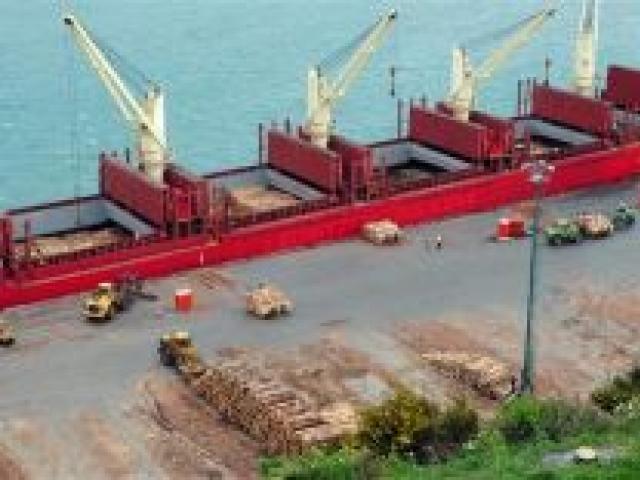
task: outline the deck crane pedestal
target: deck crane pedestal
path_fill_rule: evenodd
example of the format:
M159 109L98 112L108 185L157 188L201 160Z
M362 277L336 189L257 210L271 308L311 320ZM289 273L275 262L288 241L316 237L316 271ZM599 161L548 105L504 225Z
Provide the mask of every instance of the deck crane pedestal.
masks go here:
M158 85L152 84L148 87L143 98L139 100L131 93L114 67L96 41L75 15L69 14L63 17L64 24L68 26L78 47L86 56L91 66L95 71L128 123L136 133L137 141L139 167L152 181L159 184L163 183L163 178L168 155L165 129L164 96L162 91Z
M305 130L310 137L312 143L322 148L326 148L329 140L332 118L332 108L339 99L345 95L347 90L366 66L373 53L378 49L385 36L390 30L397 18L397 10L392 10L380 18L367 32L335 80L331 82L319 65L311 67L308 72L308 113Z
M555 9L547 7L523 21L498 49L494 50L478 68L473 68L470 61L467 50L463 47L456 47L453 51L452 76L448 104L457 120L467 122L475 101L477 90L480 83L491 78L498 68L503 64L532 38L555 13Z
M598 43L598 0L584 0L581 19L576 40L575 55L575 69L574 88L577 93L586 97L595 97L596 92L595 87L597 47Z

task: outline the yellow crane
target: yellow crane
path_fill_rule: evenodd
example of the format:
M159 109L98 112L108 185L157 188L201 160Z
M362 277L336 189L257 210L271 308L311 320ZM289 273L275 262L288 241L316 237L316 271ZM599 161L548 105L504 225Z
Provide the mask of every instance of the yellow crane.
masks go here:
M363 71L371 57L381 44L384 38L397 19L397 10L392 10L385 15L379 18L377 22L370 28L335 79L330 80L320 66L314 66L309 69L307 83L308 90L306 132L310 137L312 142L319 147L326 148L331 131L332 110L337 101L345 95L348 89Z
M90 65L95 71L127 122L135 132L137 137L138 159L141 170L153 181L157 183L163 183L163 176L168 156L165 127L164 95L160 87L156 83L149 84L142 100L136 99L96 41L78 18L72 14L66 14L63 19L64 23L69 29L78 47L85 55Z
M479 67L473 68L467 50L461 46L454 48L451 79L451 84L448 102L455 118L462 121L468 121L470 113L473 107L478 89L481 83L489 80L502 65L521 48L535 36L549 19L554 16L556 10L548 5L543 9L523 21L515 31L508 36L501 46L493 51Z

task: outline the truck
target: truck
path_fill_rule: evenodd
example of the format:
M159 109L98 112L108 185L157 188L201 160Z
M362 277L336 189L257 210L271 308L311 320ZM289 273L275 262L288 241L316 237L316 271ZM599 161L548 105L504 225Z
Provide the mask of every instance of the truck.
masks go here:
M128 277L114 282L102 282L98 286L84 302L83 315L88 321L95 322L106 322L112 320L116 314L127 310L132 304L136 297L143 296L141 280L133 277Z
M173 367L179 370L183 368L187 368L192 365L198 365L202 363L200 356L192 341L190 334L185 331L175 331L161 335L157 351L162 365L169 367Z
M558 219L544 229L544 234L549 245L553 246L557 246L571 244L577 244L581 242L583 238L579 225L574 221L562 218L564 219Z
M257 288L249 292L246 297L246 309L248 313L260 318L272 318L291 313L293 309L293 305L291 301L281 290L274 286L262 282Z
M630 207L624 202L619 204L619 205L614 212L612 218L613 225L615 230L618 231L625 230L631 228L635 224L637 213L637 209Z

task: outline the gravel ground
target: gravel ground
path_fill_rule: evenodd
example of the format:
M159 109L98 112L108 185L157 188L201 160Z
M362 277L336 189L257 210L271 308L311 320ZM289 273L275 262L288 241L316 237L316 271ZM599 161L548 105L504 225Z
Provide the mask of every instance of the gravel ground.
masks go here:
M79 317L79 295L4 312L17 329L18 345L0 352L0 479L4 463L24 479L167 478L247 478L248 474L228 453L229 447L248 452L244 467L257 457L257 447L224 426L211 413L197 418L219 433L197 460L169 458L172 452L140 413L140 382L151 378L155 384L180 388L170 374L159 368L155 353L157 336L171 328L188 328L206 358L232 346L245 351L292 348L332 336L369 357L371 361L440 400L448 398L456 388L417 361L419 351L402 345L397 333L446 325L518 370L527 285L528 241L496 243L487 240L505 210L427 225L410 230L408 241L400 247L378 248L355 240L172 277L147 285L161 299L155 303L143 301L108 325L88 325ZM640 264L640 226L609 239L560 248L541 247L537 327L538 386L541 393L584 396L597 382L632 363L638 353L640 331L635 323L640 286L637 269ZM608 189L599 189L545 201L547 217L594 209L610 212L622 198L633 202L638 196L637 181ZM264 280L277 284L296 302L293 316L264 322L245 316L242 295L246 288ZM196 307L189 315L179 314L171 309L172 291L185 285L195 289ZM365 383L363 396L377 397L381 386L374 380ZM436 327L431 344L445 347L452 342ZM198 443L191 429L170 440L184 449L185 436ZM439 252L427 245L440 233L446 245ZM201 469L176 468L178 462L202 462Z

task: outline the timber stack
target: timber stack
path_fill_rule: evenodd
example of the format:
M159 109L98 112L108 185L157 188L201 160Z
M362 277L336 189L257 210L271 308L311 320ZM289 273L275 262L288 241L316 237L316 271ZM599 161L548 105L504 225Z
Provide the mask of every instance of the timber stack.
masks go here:
M470 387L484 397L495 399L506 398L511 391L511 376L508 366L496 359L481 355L462 352L435 352L421 355L423 359L443 374Z
M212 365L201 363L181 365L178 369L183 379L197 395L218 411L220 415L259 442L269 454L298 454L310 448L335 444L345 436L355 430L355 416L344 413L344 405L339 408L319 409L308 395L287 385L258 369L239 362L226 362ZM340 411L341 415L336 415L336 410Z

